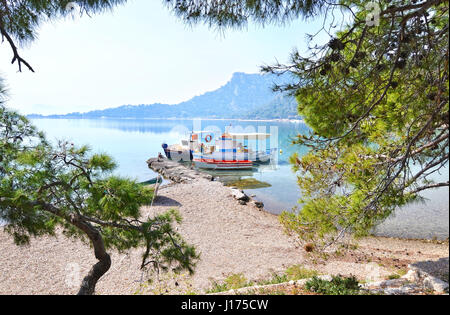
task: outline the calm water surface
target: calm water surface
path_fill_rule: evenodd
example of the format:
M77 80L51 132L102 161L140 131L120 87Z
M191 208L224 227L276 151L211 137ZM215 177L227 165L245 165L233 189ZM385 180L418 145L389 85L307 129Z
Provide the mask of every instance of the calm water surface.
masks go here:
M106 153L112 156L119 165L116 173L143 181L154 177L157 175L147 167L146 160L162 151L161 145L164 141L169 144L178 143L193 127L193 120L150 120L123 119L119 120L105 119L88 120L44 119L34 119L32 123L45 132L49 140L64 139L72 141L77 144L87 144L96 152ZM292 138L299 133L306 133L309 129L302 123L284 122L208 120L202 120L200 125L203 129L214 126L223 130L231 124L236 128L241 127L247 131L260 131L266 127L266 132L270 132L270 127L276 127L278 131L278 148L284 152L278 155L278 165L274 167L270 165L263 166L250 172L232 172L222 176L226 180L242 179L252 177L260 181L269 183L271 187L245 191L265 204L265 208L272 213L278 214L285 210L289 210L296 206L299 198L300 192L296 183L296 176L292 171L287 161L289 156L295 152L306 153L305 149L291 145ZM424 204L418 204L410 205L397 211L396 216L391 218L377 229L376 233L380 235L413 238L447 238L449 234L449 205L448 188L444 188L428 192L424 196L430 199ZM440 176L448 180L448 168Z

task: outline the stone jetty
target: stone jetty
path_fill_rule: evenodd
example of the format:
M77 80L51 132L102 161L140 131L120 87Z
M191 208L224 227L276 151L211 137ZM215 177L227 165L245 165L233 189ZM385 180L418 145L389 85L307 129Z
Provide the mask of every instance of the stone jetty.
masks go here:
M174 183L189 183L196 180L205 179L210 181L214 181L214 176L198 170L191 164L185 163L181 163L167 159L166 157L160 155L155 158L150 158L147 162L149 168L156 172L166 179L171 181ZM264 210L264 204L246 195L243 190L232 187L229 187L231 196L238 201L240 205L253 204L257 209Z
M158 173L166 179L176 183L185 183L201 178L213 181L214 177L212 175L204 173L194 169L192 165L186 165L173 161L161 156L154 158L150 158L147 162L149 168Z

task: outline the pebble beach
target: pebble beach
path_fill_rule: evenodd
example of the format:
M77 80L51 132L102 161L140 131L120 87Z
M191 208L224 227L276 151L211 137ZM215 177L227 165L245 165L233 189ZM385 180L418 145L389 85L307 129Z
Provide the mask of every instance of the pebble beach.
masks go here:
M437 273L448 268L448 242L436 242L374 237L361 240L357 250L347 255L331 259L325 263L312 265L306 257L303 249L296 246L295 240L285 235L277 217L258 208L253 204L241 205L232 195L232 190L218 182L202 179L190 182L175 184L162 187L152 208L144 207L141 212L145 216L171 209L178 209L183 218L182 224L177 227L188 243L195 245L200 255L195 274L189 278L187 275L165 279L157 285L167 287L167 294L184 293L168 290L182 282L186 291L201 293L208 289L213 281L220 281L232 274L241 274L250 280L265 279L275 272L281 272L291 265L300 265L317 270L324 274L354 275L361 279L366 279L368 272L373 274L374 265L376 270L375 277L382 279L399 269L406 268L408 264L420 262L437 268ZM90 247L77 240L69 239L61 234L56 237L44 237L32 240L31 245L24 247L15 246L9 235L0 229L0 294L76 294L80 280L96 261ZM154 292L151 285L145 284L146 290L142 291L142 284L156 275L145 274L139 270L142 251L138 249L125 253L111 253L113 262L110 270L97 284L97 294L130 294Z

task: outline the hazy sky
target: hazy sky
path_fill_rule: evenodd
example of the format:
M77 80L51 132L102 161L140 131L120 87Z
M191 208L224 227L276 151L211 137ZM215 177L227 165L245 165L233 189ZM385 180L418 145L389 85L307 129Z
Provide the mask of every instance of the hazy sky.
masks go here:
M305 33L315 33L321 22L309 23L300 20L283 27L262 27L250 25L247 30L227 31L224 36L204 26L188 27L170 13L159 0L135 0L115 9L112 13L54 22L42 26L37 40L27 47L21 48L21 55L34 67L36 74L24 69L22 73L17 73L17 64L11 65L12 54L7 42L0 44L0 75L6 79L10 97L8 105L24 113L62 113L114 107L126 104L177 103L211 90L215 90L226 83L234 72L257 73L260 65L273 63L276 59L285 62L293 48L298 47L301 51L306 45Z

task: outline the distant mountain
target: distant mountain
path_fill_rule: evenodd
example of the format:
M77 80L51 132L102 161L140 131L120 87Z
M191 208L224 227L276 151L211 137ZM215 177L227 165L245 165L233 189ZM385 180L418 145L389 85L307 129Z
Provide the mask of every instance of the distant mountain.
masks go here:
M264 105L258 107L254 110L249 112L240 118L257 119L298 119L298 106L297 102L295 98L281 95L276 95L270 102Z
M77 112L64 115L52 115L48 116L36 115L29 115L30 118L152 118L236 118L259 119L294 118L298 118L296 101L292 98L273 93L271 88L275 83L280 84L289 82L286 76L278 77L269 75L234 73L230 81L215 91L208 92L176 105L170 105L157 103L149 105L126 105L118 107L81 113Z

